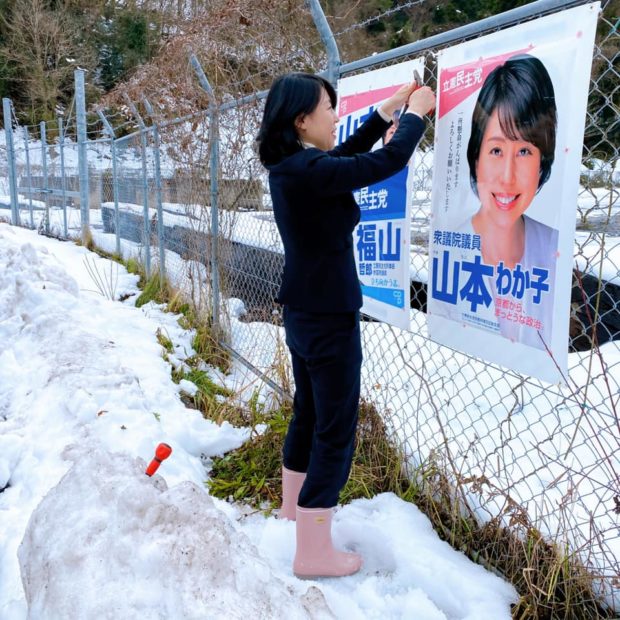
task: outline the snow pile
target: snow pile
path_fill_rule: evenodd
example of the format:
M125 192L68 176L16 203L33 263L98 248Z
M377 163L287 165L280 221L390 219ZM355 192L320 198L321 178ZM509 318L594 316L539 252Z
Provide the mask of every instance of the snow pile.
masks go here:
M208 494L191 482L182 483L169 490L162 477L149 478L144 473L145 461L99 450L68 449L64 456L74 462L72 468L41 502L31 518L18 554L30 617L65 618L226 618L325 618L332 616L320 592L314 589L304 597L295 596L281 580L277 578L246 536L235 531L225 514L216 507Z
M227 423L219 425L204 419L198 411L185 409L155 336L158 328L171 339L179 356L192 354L191 335L180 328L174 315L165 315L148 305L140 309L134 308L136 277L80 247L39 237L34 233L0 224L0 435L0 619L20 618L22 592L16 553L29 517L41 499L65 474L70 464L60 456L68 445L85 443L92 439L108 451L121 451L150 460L155 446L162 441L174 446L175 456L167 465L167 481L172 484L187 480L202 484L206 476L201 459L226 452L242 444L249 435L249 429L236 429ZM107 300L95 287L86 267L86 256L90 265L97 265L102 272L118 268L116 290L119 295L130 290L133 294L126 304Z

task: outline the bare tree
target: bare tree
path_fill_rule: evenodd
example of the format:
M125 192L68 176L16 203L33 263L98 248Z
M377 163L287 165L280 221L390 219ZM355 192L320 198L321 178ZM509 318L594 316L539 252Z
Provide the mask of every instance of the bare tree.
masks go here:
M9 15L3 18L6 43L0 51L14 71L15 79L21 83L23 100L28 109L29 121L54 118L54 111L64 89L70 85L76 65L88 68L92 63L84 45L80 45L76 24L67 8L59 2L52 10L46 0L16 0Z

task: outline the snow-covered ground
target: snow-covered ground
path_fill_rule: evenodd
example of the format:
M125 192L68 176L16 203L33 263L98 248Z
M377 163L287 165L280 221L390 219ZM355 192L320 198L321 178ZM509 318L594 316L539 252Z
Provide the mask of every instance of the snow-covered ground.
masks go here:
M609 459L620 447L615 414L620 386L620 347L614 342L602 346L600 358L589 353L569 355L571 392L547 389L429 342L423 314L411 311L412 333L404 333L380 324L363 324L366 355L363 380L369 396L389 418L389 424L417 464L439 449L447 449L457 470L475 482L469 486L468 500L482 521L502 514L505 521L511 517L505 502L516 501L551 540L559 538L578 551L578 557L597 574L616 573L620 560L620 540L617 515L612 510L619 471L618 459ZM228 321L234 349L270 377L277 351L284 347L281 329L267 323L244 323L239 320L245 310L241 302L231 300L223 314ZM578 268L620 285L620 236L579 231L575 240L575 261ZM281 244L271 212L220 213L220 225L227 239L281 253ZM186 261L167 249L166 264L171 280L189 295L209 295L209 284L203 265ZM579 189L578 214L587 214L587 221L610 215L620 226L620 201L618 189L596 188ZM416 192L411 236L426 236L430 208L428 178ZM116 249L114 236L102 233L101 210L92 209L90 216L96 243L110 252ZM425 250L412 243L411 278L425 283L428 276ZM193 206L164 203L166 225L185 225ZM608 601L620 610L620 589L609 579L597 581ZM110 161L105 144L99 144L91 155L99 170L109 169ZM601 175L620 181L620 172L595 163L594 170L581 172L601 181ZM69 234L80 234L80 209L67 209ZM145 248L122 239L122 254L143 257ZM50 210L51 229L61 231L64 223L62 209ZM35 203L34 222L36 228L42 221L44 203ZM233 384L255 386L256 379L245 374ZM120 208L142 214L143 206L122 204ZM486 490L475 481L485 479L493 485ZM4 179L0 179L0 194L9 192ZM31 216L26 208L20 212L26 224ZM127 147L127 158L136 160L136 153ZM158 248L150 248L154 263L158 258ZM21 205L28 206L27 196L21 196ZM364 611L361 617L374 617L372 612ZM122 292L122 277L115 286ZM191 287L187 283L187 274L192 274ZM435 403L444 403L439 412ZM447 439L441 439L447 427Z
M184 406L155 336L159 329L173 342L175 364L191 353L191 335L180 328L176 317L151 304L135 309L135 276L80 247L0 224L0 458L0 617L4 620L40 619L133 618L390 618L495 620L510 619L510 603L517 599L512 587L439 540L425 517L414 507L389 494L354 502L336 512L334 534L337 544L359 550L366 560L361 573L347 578L302 581L291 576L295 525L211 498L204 486L210 458L240 445L248 438L249 429L215 424ZM212 368L213 378L237 390L240 398L249 397L259 385L240 365L225 377ZM167 442L174 450L152 479L142 473L158 442ZM108 300L89 275L95 270L115 281L115 297L130 295L124 302Z
M600 357L589 352L569 355L569 391L523 382L522 378L435 345L428 338L424 314L412 310L409 334L378 323L363 323L366 361L362 372L366 395L385 415L415 464L423 461L438 450L449 450L454 468L471 482L468 500L482 521L502 515L508 523L511 516L506 503L516 501L550 540L568 541L572 549L579 549L578 558L596 574L612 573L620 560L620 538L617 533L618 519L612 509L619 466L608 457L620 448L615 414L620 386L620 345L613 341L601 347ZM272 373L277 352L283 348L282 329L266 323L242 323L243 304L234 302L228 306L233 348L278 383L279 377ZM605 253L601 252L601 234L577 233L575 251L577 265L597 277L602 269L604 279L619 282L620 248L618 237L606 236ZM278 252L279 239L270 213L223 213L220 221L235 241ZM596 582L609 603L620 608L620 590L607 578ZM191 268L172 252L166 252L166 265L171 273L187 274ZM183 222L187 215L168 204L167 224ZM114 247L114 236L95 232L96 242L111 252ZM123 241L123 254L130 255L144 250L137 245ZM205 273L200 271L204 291L209 285ZM489 488L477 484L476 480L489 480ZM582 399L586 399L587 418L583 416ZM444 443L442 424L448 427Z

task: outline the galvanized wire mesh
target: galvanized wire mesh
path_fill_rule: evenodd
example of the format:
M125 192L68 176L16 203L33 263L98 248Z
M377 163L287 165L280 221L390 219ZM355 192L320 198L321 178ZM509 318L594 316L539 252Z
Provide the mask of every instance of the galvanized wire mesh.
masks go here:
M589 570L600 593L620 610L620 533L617 526L620 512L620 423L618 415L620 380L620 175L619 31L617 15L604 11L600 18L593 65L577 211L574 283L571 302L571 330L566 345L569 352L568 387L551 386L441 346L428 339L425 314L433 158L430 126L416 154L411 233L411 331L407 332L376 321L362 321L365 362L362 371L362 396L379 410L412 465L434 463L441 466L479 520L494 520L517 531L537 530L567 547ZM273 218L266 174L253 147L262 112L262 98L250 102L221 105L216 118L206 112L179 119L148 118L145 127L133 122L132 133L111 141L91 128L89 150L90 223L96 242L107 250L143 260L149 273L157 273L163 258L167 278L206 315L214 314L214 293L221 293L222 320L231 350L262 377L289 395L292 389L277 297L283 262L283 248ZM75 120L67 119L62 170L57 136L41 145L38 128L29 128L30 141L17 129L14 136L21 222L61 236L78 237L81 231ZM435 88L437 75L436 53L444 47L498 28L491 25L431 46L419 45L414 52L377 62L370 58L346 75L425 55L427 83ZM6 147L0 144L0 218L7 201ZM263 66L255 75L241 76L237 85L241 94L248 94L249 85L268 82ZM213 175L209 126L219 124L219 166ZM345 45L353 30L342 27L337 41ZM213 183L218 184L218 210L213 209ZM318 53L312 52L299 58L308 64ZM214 292L214 268L220 278Z
M74 208L74 204L79 204L79 178L77 172L77 153L74 140L65 134L70 127L63 124L63 136L59 131L59 122L54 122L36 126L18 127L13 136L19 218L22 225L38 229L46 234L66 238L71 227L80 225L79 211Z
M569 353L569 388L550 386L433 343L428 337L425 316L433 155L431 130L418 148L411 234L411 266L412 332L406 332L368 319L362 323L365 357L362 374L363 396L380 410L413 464L438 462L467 501L474 514L484 521L494 520L522 533L533 527L553 541L564 542L595 578L595 587L611 605L617 605L620 546L618 527L620 468L616 455L620 446L620 425L617 411L620 369L616 339L620 338L620 290L617 217L620 176L618 169L618 95L602 86L610 71L616 75L619 43L618 25L602 15L597 38L578 203L577 233L575 239L575 272L571 308L571 332L566 341ZM278 380L272 357L263 355L283 340L274 298L279 282L277 275L269 275L265 265L279 269L275 242L252 257L250 275L243 255L234 258L231 265L222 253L223 279L232 283L227 294L242 299L244 308L234 305L233 311L244 321L261 321L260 331L239 331L232 346L268 377ZM276 238L271 213L249 215L239 210L236 229L251 228L251 240ZM438 45L380 63L367 64L362 70L373 69L425 54L428 84L436 87ZM222 144L222 158L235 156L235 150ZM255 133L258 124L252 118L245 131Z
M595 577L595 587L613 606L619 603L620 535L618 529L620 423L618 416L620 369L616 339L620 338L620 259L616 215L620 206L618 162L618 94L601 88L601 81L617 66L619 42L618 26L602 15L595 52L578 207L574 283L571 304L571 332L567 340L569 355L569 388L550 386L440 346L428 340L424 314L417 310L412 313L413 333L405 333L385 325L369 322L362 325L367 361L364 367L365 396L391 417L391 426L415 464L438 458L464 493L475 514L485 521L494 519L523 532L534 527L553 540L565 543ZM412 307L422 310L426 300L427 232L433 157L421 157L416 170L416 192L412 226ZM435 47L426 51L427 83L436 87ZM591 344L610 342L599 350ZM602 119L614 119L602 127Z
M190 120L163 126L157 129L160 143L161 199L164 226L163 243L166 250L166 275L173 282L182 282L181 290L200 312L209 313L212 307L211 272L212 227L209 176L209 156L208 123L205 114Z

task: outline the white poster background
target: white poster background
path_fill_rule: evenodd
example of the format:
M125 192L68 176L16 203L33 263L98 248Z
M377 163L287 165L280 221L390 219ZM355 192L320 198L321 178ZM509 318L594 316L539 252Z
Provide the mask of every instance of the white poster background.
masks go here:
M430 337L437 342L526 374L554 383L563 382L567 374L569 314L578 187L589 81L596 24L600 6L597 2L545 17L462 44L440 52L438 62L438 98L435 145L431 226L429 242L429 268L428 321ZM450 245L468 244L460 237L454 237L454 232L478 210L480 202L471 188L467 152L473 110L485 76L491 69L480 70L490 59L524 52L541 60L548 72L554 87L557 118L555 157L549 179L535 196L526 213L529 217L558 231L557 255L554 278L546 294L552 304L552 319L547 326L548 338L534 346L504 336L490 326L499 311L503 312L503 320L519 318L518 311L512 314L504 299L502 310L495 308L493 302L485 315L484 307L473 313L471 304L459 298L455 305L439 300L433 282L440 288L455 274L443 270L445 256L449 256L451 266L464 257L464 251ZM460 86L463 95L454 97Z
M382 184L360 189L353 193L361 209L360 223L354 232L353 241L358 276L362 285L363 297L362 313L404 329L409 329L410 303L410 226L413 180L413 158L405 170ZM423 77L424 59L417 59L396 65L341 79L338 83L338 113L340 117L338 132L338 143L343 142L370 113L375 110L402 85L414 81L414 69ZM373 150L382 146L382 141L378 141ZM372 245L372 254L363 254Z

